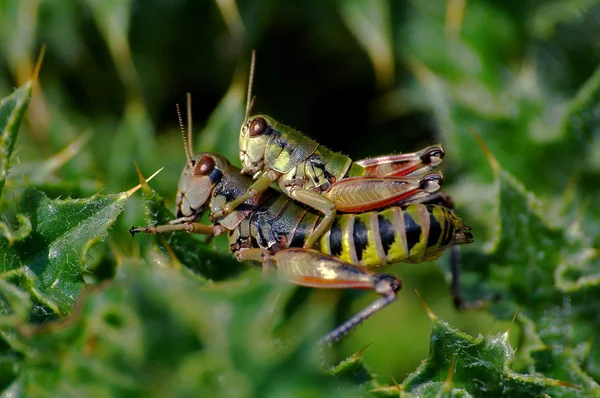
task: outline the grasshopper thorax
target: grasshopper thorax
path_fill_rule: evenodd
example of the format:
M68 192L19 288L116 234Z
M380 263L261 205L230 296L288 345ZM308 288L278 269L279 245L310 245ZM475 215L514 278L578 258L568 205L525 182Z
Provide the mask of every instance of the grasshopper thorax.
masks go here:
M192 156L183 171L179 180L177 197L176 202L176 210L177 218L185 218L191 220L199 219L205 209L205 205L208 201L215 187L220 181L224 172L230 164L228 160L222 156L210 153L200 153Z
M271 136L275 130L277 122L271 117L264 115L256 115L248 118L246 122L242 125L239 142L240 154L240 158L242 166L242 174L254 175L262 170L264 166L264 156Z

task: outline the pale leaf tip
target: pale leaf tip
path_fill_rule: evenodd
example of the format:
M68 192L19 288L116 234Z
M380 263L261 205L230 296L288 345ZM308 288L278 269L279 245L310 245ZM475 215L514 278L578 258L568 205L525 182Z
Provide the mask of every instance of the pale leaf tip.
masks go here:
M446 38L456 40L454 39L458 39L462 27L466 4L466 0L447 0L446 9L446 13L445 28Z
M123 252L116 243L110 236L108 240L108 245L115 259L115 263L116 262L118 266L124 264L127 260L127 258Z
M491 151L487 146L481 137L476 130L472 126L468 126L469 131L470 131L476 140L478 144L484 153L484 154L487 159L490 166L494 173L498 173L500 170L500 165L499 163Z
M517 308L510 324L506 332L506 336L507 338L509 337L511 333L516 320L519 313L519 308Z
M32 75L32 79L33 81L37 81L38 80L39 72L40 72L44 57L46 49L46 44L43 44L40 50L36 64Z
M417 57L409 53L405 58L406 63L408 68L413 74L418 81L425 86L430 84L435 80L435 75L432 71L428 69L424 63L420 61Z
M353 358L355 358L357 359L362 357L364 353L372 344L372 342L366 345L354 354L353 353Z
M141 188L149 188L148 181L152 180L158 174L165 168L163 167L158 170L147 179L143 176L137 164L138 163L134 161L135 166L140 182L138 185L125 192L125 194L127 197L132 195L134 193Z
M400 384L397 381L391 374L390 377L393 382L395 388L397 389L399 397L402 397L402 388Z
M560 386L572 388L582 391L583 390L581 387L565 381L559 380L552 380L552 382L550 384L554 386Z
M375 388L369 390L369 392L376 393L385 393L387 397L388 393L393 393L397 392L398 393L398 397L404 397L403 393L404 391L400 385L396 384L392 386L379 387Z
M416 289L415 292L425 309L430 320L433 321L437 319L437 317Z
M26 186L32 186L32 185L26 176L25 171L19 157L17 157L17 164L18 164L20 169L21 175L23 181Z

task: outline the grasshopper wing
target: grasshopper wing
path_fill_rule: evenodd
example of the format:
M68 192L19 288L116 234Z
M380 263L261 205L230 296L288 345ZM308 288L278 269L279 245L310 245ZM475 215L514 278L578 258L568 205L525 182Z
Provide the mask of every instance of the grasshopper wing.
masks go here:
M394 204L399 205L411 203L417 198L421 199L434 194L439 191L444 178L440 172L433 172L421 177L405 177L387 176L375 177L369 176L346 178L338 181L330 186L324 195L335 204L336 210L344 212L364 212Z

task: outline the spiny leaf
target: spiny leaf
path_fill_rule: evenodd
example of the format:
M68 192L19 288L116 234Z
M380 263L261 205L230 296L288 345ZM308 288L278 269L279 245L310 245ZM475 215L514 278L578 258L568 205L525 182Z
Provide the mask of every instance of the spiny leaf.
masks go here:
M416 371L409 375L402 385L405 390L417 395L425 397L433 397L447 393L449 376L451 374L452 397L481 396L508 396L512 397L539 396L553 386L559 385L562 383L541 376L518 374L511 370L509 366L514 358L514 351L510 345L507 332L494 336L486 337L480 336L475 338L457 330L430 312L433 329L430 341L430 352L428 357ZM451 359L456 357L452 374L451 372Z
M30 80L8 97L4 98L0 101L0 196L5 184L9 168L9 164L16 140L19 128L28 105L31 98L31 93L36 80Z
M20 387L26 396L116 396L131 395L152 397L173 396L267 396L275 390L278 395L291 396L305 395L318 397L358 396L358 390L344 382L335 382L320 369L318 355L303 344L273 344L273 323L268 318L282 316L286 296L273 312L273 295L279 291L272 281L260 281L260 277L233 283L202 286L181 273L168 269L124 264L119 281L90 290L70 320L44 325L28 337L27 342L32 348L30 354L24 359L19 380ZM57 378L56 368L63 369Z
M19 331L31 317L32 302L29 294L8 281L4 279L7 275L2 275L3 279L0 279L0 336L5 341L0 341L0 380L6 379L6 382L0 382L0 387L5 386L14 378L16 369L16 364L18 357L28 351L28 347L24 344ZM13 368L5 368L9 363L13 363Z
M367 392L369 391L377 393L382 396L384 396L393 389L387 387L378 380L376 375L372 373L364 362L363 355L364 351L369 347L367 346L358 352L347 358L334 367L330 370L331 374L340 379L344 379L352 383L360 385L363 392Z
M18 229L14 230L5 222L0 222L0 235L4 237L8 242L10 247L15 241L19 241L23 240L28 237L31 232L32 228L29 218L20 213L16 215L19 226Z
M598 358L574 355L578 348L578 342L591 341L592 347L599 343L595 332L598 328L597 312L591 303L600 299L598 268L591 263L597 260L596 252L590 247L589 239L583 234L568 234L566 226L550 226L542 214L540 203L516 178L504 170L488 150L484 147L496 178L497 206L499 224L492 241L488 243L488 258L469 252L464 256L466 267L471 272L486 276L490 287L503 295L502 301L492 307L492 311L501 318L507 318L519 308L523 316L516 319L532 319L534 324L526 324L528 332L524 335L536 341L524 343L530 347L524 352L522 361L531 364L531 369L547 376L562 380L585 389L584 395L598 390L598 383L584 373L583 368L587 362L598 364ZM562 396L580 396L578 390L568 390ZM568 365L570 372L564 373L564 366Z
M51 199L33 188L29 188L24 192L18 210L31 221L31 231L25 239L11 242L4 237L0 237L0 256L3 260L0 266L0 271L7 277L14 278L41 303L59 314L66 314L70 312L84 284L83 275L87 272L86 265L89 248L104 238L108 230L123 209L128 193L113 194L106 196L96 195L86 199Z
M29 316L31 305L30 298L28 294L14 285L0 278L0 331L7 327L14 327L17 323L26 321Z

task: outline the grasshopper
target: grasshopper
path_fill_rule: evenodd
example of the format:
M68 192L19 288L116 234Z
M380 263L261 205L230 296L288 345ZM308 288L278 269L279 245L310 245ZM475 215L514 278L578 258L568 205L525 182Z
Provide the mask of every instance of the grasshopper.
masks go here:
M355 162L345 155L332 151L297 131L276 121L271 117L264 115L250 116L253 100L251 93L255 62L255 55L253 51L248 90L246 112L239 139L240 158L243 167L240 173L250 175L256 180L246 192L219 208L214 208L211 217L215 220L227 215L248 199L260 196L271 184L277 183L282 192L291 198L321 212L324 216L305 243L305 248L312 248L322 234L329 230L337 212L358 213L381 208L392 204L405 205L433 200L439 193L439 185L433 184L423 190L415 190L413 185L408 184L406 177L424 178L442 162L444 151L441 145L434 145L414 153L381 156ZM444 181L438 178L437 183Z
M330 228L319 238L317 250L303 247L323 219L323 215L318 211L295 201L272 188L265 189L261 196L252 196L228 215L222 216L207 225L199 222L204 212L215 210L244 194L253 184L253 179L244 175L224 157L210 153L194 154L183 130L187 162L180 178L176 203L176 219L165 225L131 228L132 235L141 232L151 234L182 231L214 236L227 233L230 251L238 260L260 262L265 270L275 268L278 274L296 284L317 288L347 288L370 289L383 296L323 337L322 342L330 343L339 339L371 315L393 302L402 285L398 277L373 271L374 267L400 262L418 263L436 259L449 247L474 242L469 228L447 207L435 203L389 206L383 210L336 215ZM403 177L410 185L419 186L416 191L426 190L426 186L440 176L436 171L420 177Z

